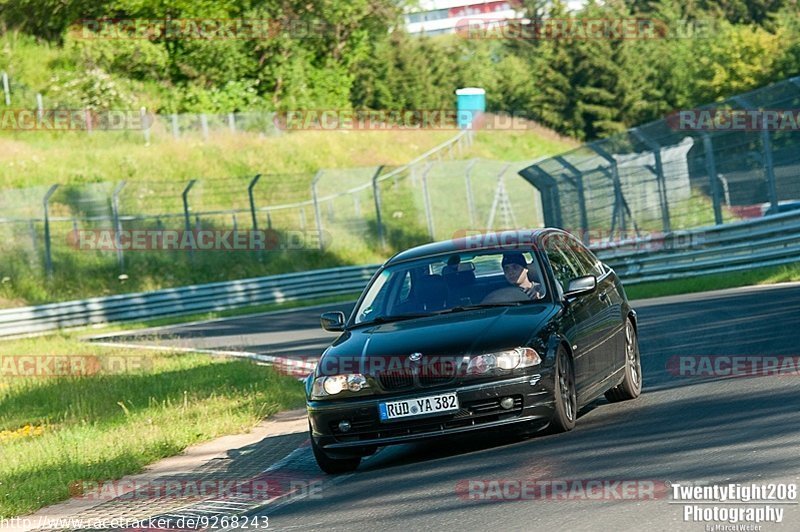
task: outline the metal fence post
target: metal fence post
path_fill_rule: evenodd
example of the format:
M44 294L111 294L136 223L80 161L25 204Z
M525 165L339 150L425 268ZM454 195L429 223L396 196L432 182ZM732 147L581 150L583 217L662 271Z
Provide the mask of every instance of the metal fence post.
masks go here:
M2 81L4 94L5 104L6 106L10 106L11 102L10 99L10 93L8 76L5 70L2 74Z
M233 113L229 113L228 116L228 122L229 128L232 133L236 133L235 114Z
M44 196L43 201L44 226L45 260L45 270L48 278L52 277L53 269L51 251L51 243L49 219L49 200L59 186L60 185L56 184L51 186Z
M666 184L661 155L661 146L655 141L646 136L637 128L633 128L630 132L643 143L653 152L655 163L655 170L659 194L663 233L671 233L671 224L669 212Z
M197 181L196 179L191 179L183 191L182 195L184 214L185 230L187 233L191 232L191 223L189 211L188 194ZM193 261L194 259L194 255L192 247L190 247L189 252L190 260Z
M77 219L73 217L72 222L73 229L72 231L73 239L77 244L79 241L79 231L78 227L79 227Z
M38 245L36 229L34 223L34 219L28 219L28 229L31 241L31 247L33 251L33 256L38 256ZM33 267L33 260L32 258L31 263Z
M150 145L150 130L148 125L146 121L146 108L141 106L140 111L140 119L142 126L143 136L145 141L145 145Z
M585 192L583 178L583 173L576 167L561 156L557 156L553 158L566 169L574 175L572 180L567 174L562 175L575 186L578 198L578 202L581 230L581 241L587 244L589 243L589 228L588 215L586 205Z
M474 167L477 163L477 159L473 159L468 163L465 174L465 181L468 211L470 227L475 229L475 211L471 185L471 174Z
M257 174L250 182L248 186L248 194L251 214L252 226L253 232L258 231L258 226L255 203L253 190L258 181L260 180L261 174Z
M539 190L541 197L544 222L545 226L563 228L563 222L561 210L560 197L556 180L549 174L537 165L534 164L518 172L522 177L537 189Z
M768 197L773 211L777 213L779 201L774 170L772 151L771 134L769 130L762 126L761 134L761 138L764 155L764 164L767 183Z
M248 194L251 216L252 230L255 234L258 230L258 224L255 201L254 194L254 188L260 179L262 174L256 174L250 182L248 186ZM258 249L258 257L260 261L263 256L263 249ZM268 228L271 228L271 221L269 217L269 212L267 212L268 222Z
M761 127L761 140L763 152L763 160L769 201L773 210L777 213L778 203L778 197L775 178L772 154L772 146L770 132L762 122ZM744 96L741 95L731 98L747 109L753 110L758 108L754 105Z
M712 140L708 133L702 132L706 163L706 167L708 175L710 189L712 197L715 222L716 225L721 225L723 221L721 205L721 197L719 189L718 178L715 163Z
M379 243L382 249L386 249L386 243L381 214L381 205L380 190L378 184L378 179L383 170L384 166L380 165L377 169L372 178L373 197L376 211L376 226Z
M319 205L318 196L317 185L324 172L323 170L318 170L312 180L311 188L312 196L312 201L314 210L315 224L320 244L320 250L322 247L322 222Z
M433 166L432 162L427 165L422 174L423 196L423 202L426 218L428 232L431 240L435 240L435 232L432 211L429 194L427 177L429 172Z
M41 93L36 93L37 111L37 124L41 124L43 120L43 115L44 111L43 100Z
M200 115L200 116L202 135L204 140L208 140L209 133L207 117L204 113Z
M614 189L615 197L615 201L612 214L612 222L611 233L613 233L616 226L617 219L619 219L620 225L620 230L623 234L627 231L626 214L628 210L627 205L621 185L617 162L607 151L599 146L595 143L590 143L587 147L595 152L602 158L608 162L611 168L610 175ZM632 219L634 226L636 226L635 220Z
M114 189L112 195L112 212L115 234L115 242L118 264L120 269L120 273L124 273L124 255L121 243L121 237L122 227L119 210L119 195L126 184L126 181L122 180Z
M172 132L174 139L178 139L180 135L179 131L178 118L177 114L173 113L171 116L171 120Z

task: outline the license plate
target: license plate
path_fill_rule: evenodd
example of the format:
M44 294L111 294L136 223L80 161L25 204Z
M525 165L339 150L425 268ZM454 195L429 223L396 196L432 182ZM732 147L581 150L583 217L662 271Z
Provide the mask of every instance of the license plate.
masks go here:
M445 394L391 402L379 403L380 420L385 421L402 418L422 416L459 410L459 406L456 393Z

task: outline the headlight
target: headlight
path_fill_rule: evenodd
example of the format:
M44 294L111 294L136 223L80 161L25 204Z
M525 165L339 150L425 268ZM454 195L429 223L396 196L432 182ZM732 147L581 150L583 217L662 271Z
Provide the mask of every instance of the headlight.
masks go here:
M324 376L316 378L312 387L312 398L321 398L336 395L345 390L356 392L369 387L365 377L361 374L343 374L345 375Z
M510 370L528 367L537 365L541 363L541 359L537 352L532 348L528 347L521 347L510 350L476 356L470 359L467 370L468 374L484 374L496 368L503 370Z

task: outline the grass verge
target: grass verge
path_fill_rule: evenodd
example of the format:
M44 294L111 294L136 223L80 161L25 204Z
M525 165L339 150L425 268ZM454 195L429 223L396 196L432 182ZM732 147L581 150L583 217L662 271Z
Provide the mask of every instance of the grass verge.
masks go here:
M700 292L728 288L796 281L800 281L800 262L790 264L772 267L758 268L747 271L699 276L695 278L645 283L627 286L625 290L627 295L630 300Z
M149 463L177 454L190 445L224 435L246 432L267 415L303 405L302 385L296 379L280 375L271 368L244 360L220 358L196 354L180 355L156 353L141 350L109 349L82 343L72 335L55 335L50 337L4 342L0 369L0 511L0 519L23 514L68 498L74 482L114 479L140 471ZM54 357L71 356L70 362L81 361L91 374L63 376L17 376L22 356Z

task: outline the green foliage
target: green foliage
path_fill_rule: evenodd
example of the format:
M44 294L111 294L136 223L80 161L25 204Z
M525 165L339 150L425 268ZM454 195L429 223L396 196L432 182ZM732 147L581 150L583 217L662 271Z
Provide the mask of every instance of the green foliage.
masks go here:
M134 103L133 97L127 92L122 83L118 82L101 69L92 69L79 73L66 73L61 76L57 75L52 78L47 94L56 108L101 110L116 109L131 109Z
M562 19L651 19L674 32L658 39L568 38L510 38L503 32L486 39L452 35L429 37L408 36L402 29L399 3L392 0L276 0L254 3L239 0L162 2L158 0L71 1L64 3L47 0L0 0L0 24L8 29L0 66L12 73L13 92L29 100L37 91L57 95L59 103L97 106L122 105L130 98L154 111L219 113L257 109L280 110L339 108L364 108L394 110L453 108L457 87L484 86L489 110L524 115L566 134L585 139L607 136L638 123L662 117L673 109L700 105L800 73L800 17L795 0L699 0L692 2L660 0L589 2L582 10L570 13L562 2L524 1L529 16ZM104 17L139 19L211 19L263 21L269 34L246 38L193 38L111 39L95 19ZM118 82L117 95L106 89L105 75ZM35 36L40 42L31 44L17 29ZM38 63L26 54L35 49L42 53ZM705 29L691 34L689 27Z
M173 99L165 106L164 110L173 112L179 110L200 113L223 113L235 111L241 111L264 107L263 101L258 95L255 86L256 82L252 80L243 81L228 81L221 87L213 87L208 89L194 85L189 85L172 92Z

